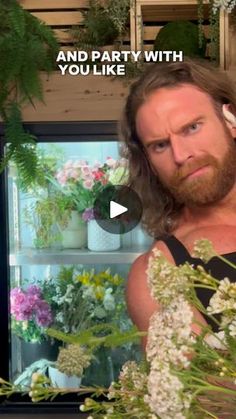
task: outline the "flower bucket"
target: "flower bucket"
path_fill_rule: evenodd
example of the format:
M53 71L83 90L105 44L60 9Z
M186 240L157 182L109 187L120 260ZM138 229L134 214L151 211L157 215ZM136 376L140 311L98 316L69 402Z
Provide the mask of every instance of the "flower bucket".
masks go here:
M58 355L59 343L57 342L51 343L51 341L44 341L40 343L38 342L32 343L34 342L29 342L21 341L21 348L22 366L22 370L23 370L34 362L39 360L42 359L46 359L51 361L55 361L56 360Z
M94 251L113 251L119 249L121 244L120 235L116 234L113 234L106 231L100 227L96 220L92 220L88 222L88 249Z
M71 214L67 227L61 230L62 236L62 244L63 248L81 248L86 247L87 241L87 225L82 219L80 215L77 211L71 211Z
M63 373L56 368L54 367L49 366L48 370L48 374L53 386L55 387L64 388L79 388L81 384L81 377L78 377L74 375L73 376L69 376L64 373Z

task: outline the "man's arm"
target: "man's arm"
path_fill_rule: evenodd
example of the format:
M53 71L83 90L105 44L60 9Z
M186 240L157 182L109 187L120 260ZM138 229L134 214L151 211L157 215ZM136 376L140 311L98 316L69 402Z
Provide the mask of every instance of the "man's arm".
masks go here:
M160 309L160 305L151 297L149 288L147 282L147 276L146 272L148 264L148 259L152 251L150 251L138 257L132 265L129 273L126 291L126 298L128 310L131 319L140 331L148 331L149 323L150 318L154 312ZM207 324L201 313L194 307L192 307L195 321L192 325L192 329L194 333L199 334L201 331L201 327L198 323L205 325ZM170 262L174 263L173 259L163 242L158 242L158 249L161 250ZM142 346L145 351L147 339L146 336L142 338Z
M130 317L139 330L143 331L147 331L149 324L149 320L151 316L159 307L157 303L152 299L147 282L147 276L146 272L148 261L149 254L147 253L138 257L132 265L129 273L126 291L126 298L128 310ZM142 338L142 344L144 350L146 346L146 341L147 339L146 336Z

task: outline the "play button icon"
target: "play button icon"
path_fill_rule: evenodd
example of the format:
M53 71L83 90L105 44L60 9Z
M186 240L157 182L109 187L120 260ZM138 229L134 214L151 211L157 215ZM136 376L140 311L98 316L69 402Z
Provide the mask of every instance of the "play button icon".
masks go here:
M119 185L110 185L104 187L95 201L93 210L96 221L104 230L114 234L122 234L131 231L140 222L142 215L142 206L141 201L137 193L127 186Z
M113 218L118 216L128 211L128 208L124 207L124 206L117 203L113 201L110 201L110 218Z

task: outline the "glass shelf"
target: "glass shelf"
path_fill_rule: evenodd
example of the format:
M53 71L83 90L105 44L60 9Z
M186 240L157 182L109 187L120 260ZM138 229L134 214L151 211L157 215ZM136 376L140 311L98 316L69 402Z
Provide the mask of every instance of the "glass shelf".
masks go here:
M48 249L42 249L42 250L31 248L25 248L18 252L10 254L10 266L35 265L41 265L82 264L102 264L106 263L113 264L128 264L133 263L135 259L146 251L147 251L147 247L138 246L130 248L122 248L116 251L106 252L94 252L87 249L68 249L64 250Z

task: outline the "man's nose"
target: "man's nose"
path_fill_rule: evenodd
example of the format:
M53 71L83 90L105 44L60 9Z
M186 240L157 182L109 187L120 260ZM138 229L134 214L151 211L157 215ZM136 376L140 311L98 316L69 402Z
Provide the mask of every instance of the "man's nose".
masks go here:
M177 165L181 165L186 162L189 158L193 157L193 151L191 146L183 136L172 135L170 140L171 144L171 149L173 157L174 160Z

